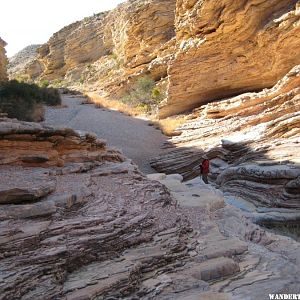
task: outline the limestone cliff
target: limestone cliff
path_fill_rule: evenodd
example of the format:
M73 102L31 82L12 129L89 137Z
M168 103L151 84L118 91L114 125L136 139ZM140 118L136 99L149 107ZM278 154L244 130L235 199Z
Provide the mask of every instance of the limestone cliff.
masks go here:
M7 67L9 76L12 79L24 76L26 77L28 75L25 73L29 71L31 65L33 64L37 57L37 49L42 45L29 45L23 49L13 56L9 58L9 63Z
M157 80L167 75L167 64L157 59L161 53L163 57L168 47L163 46L175 36L174 26L175 12L175 0L136 0L122 3L114 10L89 17L69 25L53 35L48 42L38 49L38 56L30 68L27 67L25 72L33 79L41 78L51 80L57 79L63 80L68 84L79 84L79 87L95 88L111 96L121 90L130 77L138 76L146 72L151 73L152 77Z
M300 62L298 49L300 45L299 31L299 0L265 0L221 1L207 0L203 1L173 0L136 0L126 2L109 12L99 14L67 26L52 36L48 42L39 49L39 56L26 71L33 78L58 79L88 91L95 90L103 96L111 97L120 96L137 77L147 74L157 81L168 78L167 97L160 109L160 116L164 117L191 109L204 103L250 91L255 91L273 86L287 71Z
M191 1L184 0L177 1L176 14L176 33L179 46L175 59L171 62L169 70L169 83L167 104L161 109L160 115L163 117L181 112L218 99L239 94L245 92L259 90L274 85L287 71L300 62L299 50L300 42L300 15L299 11L300 5L299 1L292 0L284 1L280 0L240 1L216 1L212 0L198 1Z
M7 59L5 54L6 52L4 48L6 45L6 44L0 37L0 81L7 80L7 71L6 69Z

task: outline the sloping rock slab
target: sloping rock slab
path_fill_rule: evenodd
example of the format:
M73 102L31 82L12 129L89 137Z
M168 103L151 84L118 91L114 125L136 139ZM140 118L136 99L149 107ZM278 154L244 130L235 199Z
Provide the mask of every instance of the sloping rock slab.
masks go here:
M24 202L32 201L36 201L46 196L55 190L56 184L55 180L50 178L46 173L39 170L31 169L22 169L18 168L14 169L6 167L1 167L0 196L0 204L16 204Z

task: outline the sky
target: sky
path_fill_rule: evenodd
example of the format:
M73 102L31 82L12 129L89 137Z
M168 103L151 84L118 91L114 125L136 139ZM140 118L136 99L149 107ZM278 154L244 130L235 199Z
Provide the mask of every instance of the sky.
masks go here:
M50 0L46 1L38 0L1 0L0 33L0 37L9 44L6 46L7 56L10 57L27 46L33 44L41 44L47 42L51 35L59 30L63 27L71 23L92 15L99 12L109 10L115 7L125 0Z

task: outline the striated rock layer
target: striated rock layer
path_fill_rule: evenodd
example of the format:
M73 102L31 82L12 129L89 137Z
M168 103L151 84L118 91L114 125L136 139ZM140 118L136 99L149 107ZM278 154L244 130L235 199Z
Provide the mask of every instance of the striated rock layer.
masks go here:
M271 89L266 89L258 93L248 93L232 98L208 104L195 111L193 120L179 128L182 133L177 137L173 137L166 147L177 148L168 153L152 160L151 164L155 169L168 173L180 172L185 178L191 178L199 175L199 166L203 153L207 153L211 161L211 177L222 190L232 195L248 200L256 206L300 209L300 158L299 154L300 130L300 66L296 66Z
M68 128L55 129L51 127L47 127L37 123L18 122L13 119L2 119L0 131L0 164L11 164L25 166L39 166L43 167L58 166L62 166L69 163L86 163L103 160L122 161L121 156L113 151L106 149L104 140L98 139L96 135L88 133L78 132Z
M175 59L171 61L168 73L169 82L167 103L160 109L160 116L164 117L185 111L214 100L240 94L244 92L261 90L272 86L293 67L300 63L300 58L298 49L300 45L300 2L296 0L250 0L236 1L232 0L216 1L212 0L198 1L181 0L176 3L176 34L179 47Z
M7 60L5 52L6 53L4 46L5 48L6 44L0 37L0 81L8 80L7 79L7 72L6 68Z
M34 299L67 297L73 299L84 295L87 299L113 292L120 296L130 294L139 283L140 272L145 269L152 270L157 267L166 265L185 255L185 231L190 231L188 224L175 210L175 205L169 194L162 185L145 179L130 162L117 151L107 148L103 142L91 134L84 134L68 129L57 129L36 124L6 119L0 119L1 160L0 165L0 246L1 250L0 265L0 299ZM125 250L143 243L149 243L155 235L172 228L171 233L165 232L167 237L173 236L172 243L162 236L162 241L159 245L165 248L162 252L159 247L151 249L151 258L137 261L129 254L126 262L118 256ZM81 274L80 279L76 279L77 273Z
M175 35L174 27L175 11L175 0L135 0L120 4L116 9L89 17L65 27L53 35L46 44L42 45L38 50L38 56L31 64L26 66L24 73L32 79L44 79L53 80L58 79L68 84L77 84L78 89L85 87L91 90L96 89L104 95L116 95L125 90L127 85L136 77L146 73L158 80L167 75L167 64L162 60L173 44L165 46Z
M24 73L34 79L58 80L66 85L74 85L78 89L91 92L95 91L101 96L111 98L120 97L134 84L138 77L147 75L154 79L162 90L167 92L167 98L161 105L159 114L162 118L182 112L212 101L246 92L252 92L273 86L288 71L300 62L299 52L300 40L299 0L245 0L241 1L187 0L136 0L124 2L112 11L98 14L67 26L52 36L38 51L38 58L25 68Z
M60 129L1 118L0 123L0 230L0 299L151 299L252 299L262 299L271 292L283 292L296 293L299 286L299 244L292 240L267 233L252 223L236 209L225 206L222 195L206 186L201 186L199 182L181 183L181 176L151 175L147 180L134 165L117 151L109 148L92 134L79 133L69 129Z

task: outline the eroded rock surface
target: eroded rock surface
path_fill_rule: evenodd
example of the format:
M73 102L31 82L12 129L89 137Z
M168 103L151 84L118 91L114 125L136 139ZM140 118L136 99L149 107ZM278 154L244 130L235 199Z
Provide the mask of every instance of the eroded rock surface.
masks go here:
M6 44L0 37L0 81L8 80L7 79L7 72L6 67L7 63L6 52L4 46L5 48Z
M178 48L175 59L171 61L168 73L169 82L167 103L160 109L160 116L164 117L191 109L214 100L271 87L294 66L300 63L298 49L300 45L300 26L299 1L293 0L284 1L278 0L242 1L227 0L221 1L208 0L202 1L194 1L185 0L176 2L176 32Z
M299 113L300 103L300 67L296 66L271 89L266 89L258 93L248 93L232 98L208 104L195 111L191 118L195 118L178 129L183 133L179 136L174 137L164 146L172 150L152 161L152 166L159 171L169 173L179 172L186 178L193 178L199 174L199 166L203 153L207 153L211 161L211 178L225 192L251 202L257 207L282 208L283 216L274 214L274 219L281 220L299 221L300 197L299 183L300 169L299 144L300 130L300 117Z
M206 1L174 0L135 0L124 2L112 11L98 14L67 26L53 35L48 42L38 49L38 58L24 71L30 78L55 80L56 84L70 85L89 92L96 92L97 96L112 98L120 97L136 83L137 78L147 75L154 79L162 92L167 92L167 99L161 104L160 117L170 116L222 98L271 87L294 66L300 63L298 49L300 45L299 30L299 1L295 0L224 1L204 0Z
M1 125L0 130L0 164L10 164L26 166L40 166L44 167L55 166L62 166L73 163L81 163L83 168L88 167L89 165L103 160L120 161L124 160L121 154L106 148L105 141L100 139L94 134L76 131L68 128L55 128L48 126L44 126L38 123L20 122L14 119L0 118Z
M9 59L9 63L7 67L8 68L8 72L10 76L10 79L15 78L22 78L22 76L27 75L23 73L26 69L30 69L37 57L37 49L42 45L31 45L26 47L10 58Z
M0 119L1 132L0 141L6 143L6 148L1 147L3 157L10 157L15 149L14 160L1 160L0 169L0 230L0 299L207 299L238 299L249 297L262 299L270 292L295 291L299 284L298 276L299 244L287 238L283 239L268 233L254 225L237 210L226 207L221 193L196 181L184 184L180 175L150 175L151 180L143 176L132 163L115 150L110 149L90 134L83 135L71 130L60 129L6 119ZM34 149L40 149L35 155L40 156L42 151L49 152L49 143L54 142L52 147L57 153L46 160L23 159ZM73 150L65 143L57 143L59 135L64 140L66 132L76 142ZM31 142L30 146L23 144L24 140ZM57 165L58 158L64 162ZM288 250L282 255L283 248Z
M116 96L125 91L128 85L134 81L136 77L148 73L155 81L167 76L167 66L166 62L175 44L170 41L175 35L174 25L175 13L175 0L136 0L122 3L116 9L85 18L81 21L70 24L54 34L47 43L43 45L37 50L38 54L35 60L23 68L26 75L33 79L40 79L55 80L60 83L77 86L77 89L84 88L90 91L94 90L104 96Z

